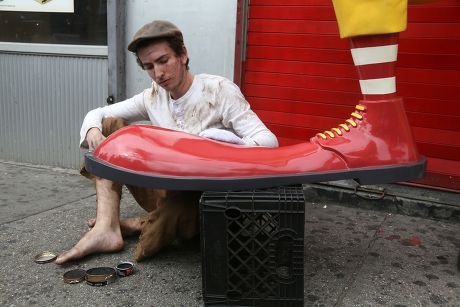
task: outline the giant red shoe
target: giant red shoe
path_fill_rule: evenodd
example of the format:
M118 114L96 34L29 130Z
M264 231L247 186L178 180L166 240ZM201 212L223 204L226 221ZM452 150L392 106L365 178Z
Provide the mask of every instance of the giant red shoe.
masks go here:
M142 125L129 126L114 133L108 138L93 153L88 153L85 158L86 169L95 175L122 183L145 187L181 190L237 190L270 187L274 186L349 179L354 179L363 184L371 184L395 182L418 179L424 175L426 159L418 154L404 110L402 99L394 99L374 101L360 101L350 119L330 130L317 135L308 142L279 148L247 147L218 142L182 132Z

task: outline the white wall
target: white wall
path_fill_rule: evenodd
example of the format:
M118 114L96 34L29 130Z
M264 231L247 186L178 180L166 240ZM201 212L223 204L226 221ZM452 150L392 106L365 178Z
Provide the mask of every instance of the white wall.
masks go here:
M190 63L190 69L194 74L203 73L217 74L233 80L236 21L237 0L129 0L126 4L127 13L126 18L126 46L131 40L135 32L144 24L156 19L168 20L177 25L183 32L185 44L189 53ZM127 51L127 77L126 81L127 87L127 98L150 86L151 82L147 74L138 67L135 61L134 55Z

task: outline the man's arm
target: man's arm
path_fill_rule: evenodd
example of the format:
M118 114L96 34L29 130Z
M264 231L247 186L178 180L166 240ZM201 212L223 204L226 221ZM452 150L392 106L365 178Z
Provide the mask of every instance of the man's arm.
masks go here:
M237 86L232 82L228 80L222 83L222 89L219 95L219 104L221 105L223 117L222 121L224 126L230 128L243 140L246 145L253 146L278 147L278 141L275 135L269 130L255 113L251 109L249 104L246 100Z
M80 132L80 147L88 148L92 150L106 138L102 135L102 119L108 117L118 117L130 123L131 122L148 119L148 115L143 102L144 96L146 91L126 100L110 105L92 110L88 112L83 121Z
M199 136L207 138L224 142L229 143L240 145L246 145L242 138L241 138L232 132L227 130L215 128L209 128L199 133Z

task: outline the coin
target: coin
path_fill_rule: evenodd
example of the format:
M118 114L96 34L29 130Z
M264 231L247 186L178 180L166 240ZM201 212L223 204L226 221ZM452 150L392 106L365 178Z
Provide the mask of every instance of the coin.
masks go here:
M58 256L54 253L49 251L45 251L41 253L36 255L35 258L35 262L40 264L47 263L54 261L57 257Z

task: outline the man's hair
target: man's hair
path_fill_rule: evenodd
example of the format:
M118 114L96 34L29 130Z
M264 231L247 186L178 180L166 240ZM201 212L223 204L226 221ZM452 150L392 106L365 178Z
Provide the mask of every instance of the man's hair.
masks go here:
M175 55L179 57L183 55L184 51L184 46L183 41L175 37L165 37L161 38L147 39L142 41L137 45L136 52L135 52L137 64L144 70L144 69L143 65L138 56L137 51L141 48L145 47L153 43L162 42L166 42L170 48L174 51ZM187 56L186 69L189 70L189 64L190 60Z

